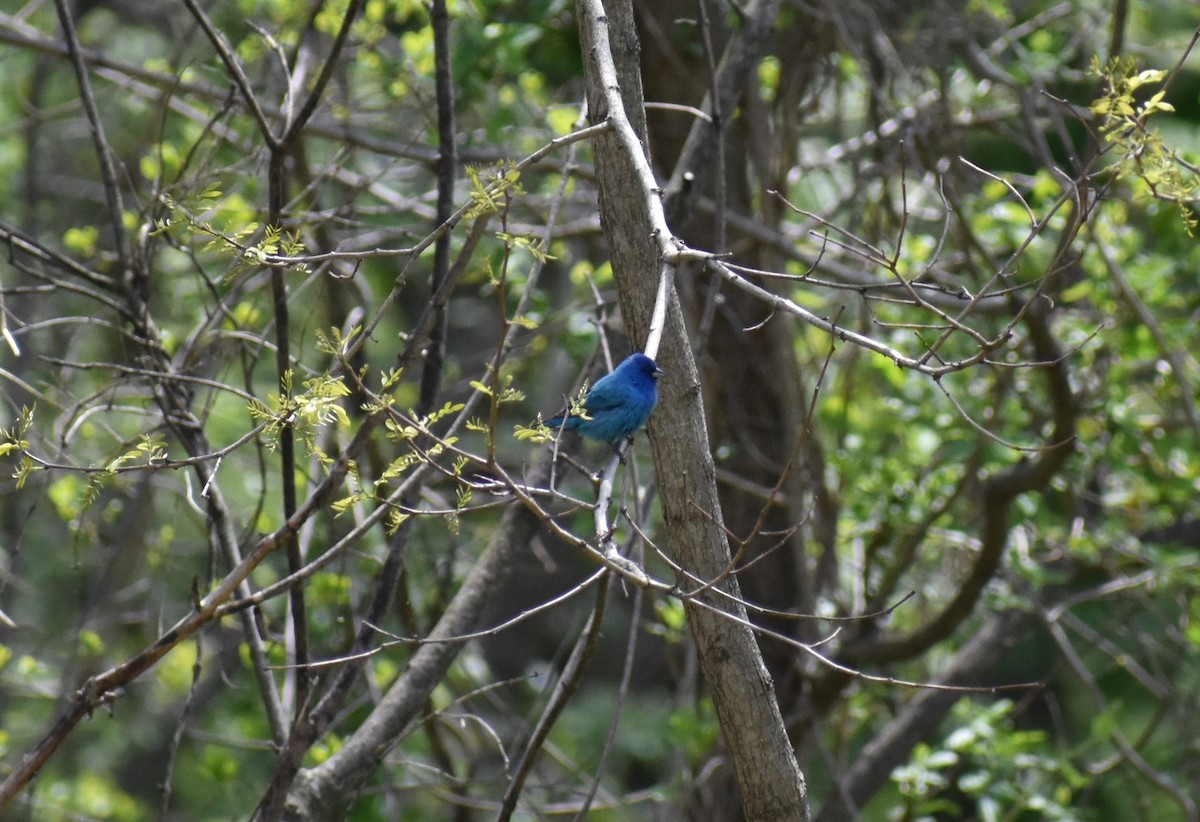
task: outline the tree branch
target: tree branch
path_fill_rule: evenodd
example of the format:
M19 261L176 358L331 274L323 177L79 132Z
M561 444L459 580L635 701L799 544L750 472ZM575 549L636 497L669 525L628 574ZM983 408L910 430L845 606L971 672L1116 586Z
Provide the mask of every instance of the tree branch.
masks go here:
M399 679L390 687L368 719L351 734L337 752L320 765L299 773L288 796L287 808L297 819L318 822L339 817L339 810L359 788L423 710L429 695L462 649L462 641L441 641L450 638L463 636L475 630L491 594L500 589L539 526L538 518L522 504L510 504L483 552L429 636L429 641L416 650ZM535 484L548 483L551 460L545 451L530 469L530 481Z

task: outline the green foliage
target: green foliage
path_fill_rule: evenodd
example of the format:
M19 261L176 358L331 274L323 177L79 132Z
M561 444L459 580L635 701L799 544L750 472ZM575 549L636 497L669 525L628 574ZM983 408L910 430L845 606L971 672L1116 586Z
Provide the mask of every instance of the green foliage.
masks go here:
M519 402L525 399L524 393L513 386L513 378L511 374L502 376L502 385L498 393L492 390L490 386L476 380L470 382L471 388L501 404Z
M535 444L540 444L552 441L555 436L555 432L546 426L539 414L532 425L526 426L518 423L514 427L514 436L520 441Z
M156 219L150 237L173 232L182 239L209 239L200 249L205 252L215 251L233 264L225 278L230 280L246 272L272 262L275 257L295 258L305 254L304 244L296 233L285 231L279 226L260 227L252 218L254 213L249 204L238 194L226 196L217 188L211 186L186 203L178 203L165 194L160 198L168 216ZM291 261L288 267L297 274L309 271L305 262Z
M170 698L177 698L185 694L192 685L194 678L194 671L200 651L196 643L186 643L173 650L155 669L156 679L159 685L169 694Z
M62 779L47 780L40 785L33 802L43 810L44 818L73 818L80 814L92 819L112 820L110 822L134 822L143 818L141 808L136 799L123 791L110 780L98 773L86 773L68 780Z
M953 711L955 727L938 745L918 744L911 761L891 774L904 799L903 812L906 818L929 818L939 814L986 820L1029 818L1052 820L1073 820L1079 818L1071 806L1073 797L1089 783L1086 776L1076 770L1050 747L1045 732L1014 729L1008 718L1013 706L1010 701L1000 700L982 709L974 700L962 700Z
M1142 191L1150 196L1176 204L1190 232L1198 225L1191 206L1200 190L1200 176L1194 163L1181 156L1179 151L1165 143L1159 131L1148 127L1151 117L1175 112L1175 107L1165 100L1166 89L1159 89L1143 101L1139 101L1139 92L1159 85L1167 78L1167 71L1147 69L1139 71L1133 57L1112 58L1102 69L1097 61L1093 62L1091 72L1105 81L1106 93L1091 104L1091 111L1103 118L1100 128L1118 157L1108 168L1117 178L1131 178L1140 182Z
M292 371L284 374L282 391L268 395L268 403L253 401L248 407L251 418L263 424L262 437L269 448L276 449L280 433L286 426L295 431L311 453L318 456L327 463L329 458L317 448L318 436L325 427L332 425L349 428L350 420L341 401L351 393L342 378L323 375L303 381L303 393L292 394Z
M471 204L466 215L466 219L473 219L485 214L499 213L507 200L524 195L520 180L520 172L508 167L507 163L500 162L487 171L470 166L464 167L464 174L469 187Z
M12 475L16 482L16 488L20 489L24 487L30 476L42 467L35 464L26 452L29 447L29 442L25 435L34 423L34 416L35 406L22 406L16 425L10 429L0 429L0 458L12 455L21 455L16 469Z

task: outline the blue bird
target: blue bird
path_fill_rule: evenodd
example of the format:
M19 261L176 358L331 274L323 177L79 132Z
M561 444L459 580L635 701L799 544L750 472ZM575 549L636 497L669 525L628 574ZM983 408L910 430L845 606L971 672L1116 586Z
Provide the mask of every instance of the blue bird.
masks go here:
M546 421L547 427L579 432L582 436L615 445L633 434L644 425L657 401L656 385L658 377L664 373L651 358L641 353L634 353L621 362L614 371L598 380L585 396L583 406L586 417L561 413Z

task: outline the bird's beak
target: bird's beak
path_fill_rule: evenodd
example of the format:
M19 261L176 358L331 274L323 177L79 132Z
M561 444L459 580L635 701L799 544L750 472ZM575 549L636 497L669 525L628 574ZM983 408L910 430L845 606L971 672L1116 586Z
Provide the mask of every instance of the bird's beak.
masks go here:
M656 367L653 373L656 379L660 377L665 375L665 371L658 367Z

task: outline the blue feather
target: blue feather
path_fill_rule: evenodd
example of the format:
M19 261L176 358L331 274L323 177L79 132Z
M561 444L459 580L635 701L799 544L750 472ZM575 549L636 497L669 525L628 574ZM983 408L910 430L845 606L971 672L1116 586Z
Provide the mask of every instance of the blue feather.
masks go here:
M621 362L614 371L597 381L584 398L585 417L570 415L565 412L546 421L547 427L576 431L585 437L614 445L631 436L644 425L657 401L657 378L664 373L651 358L641 353L634 353Z

